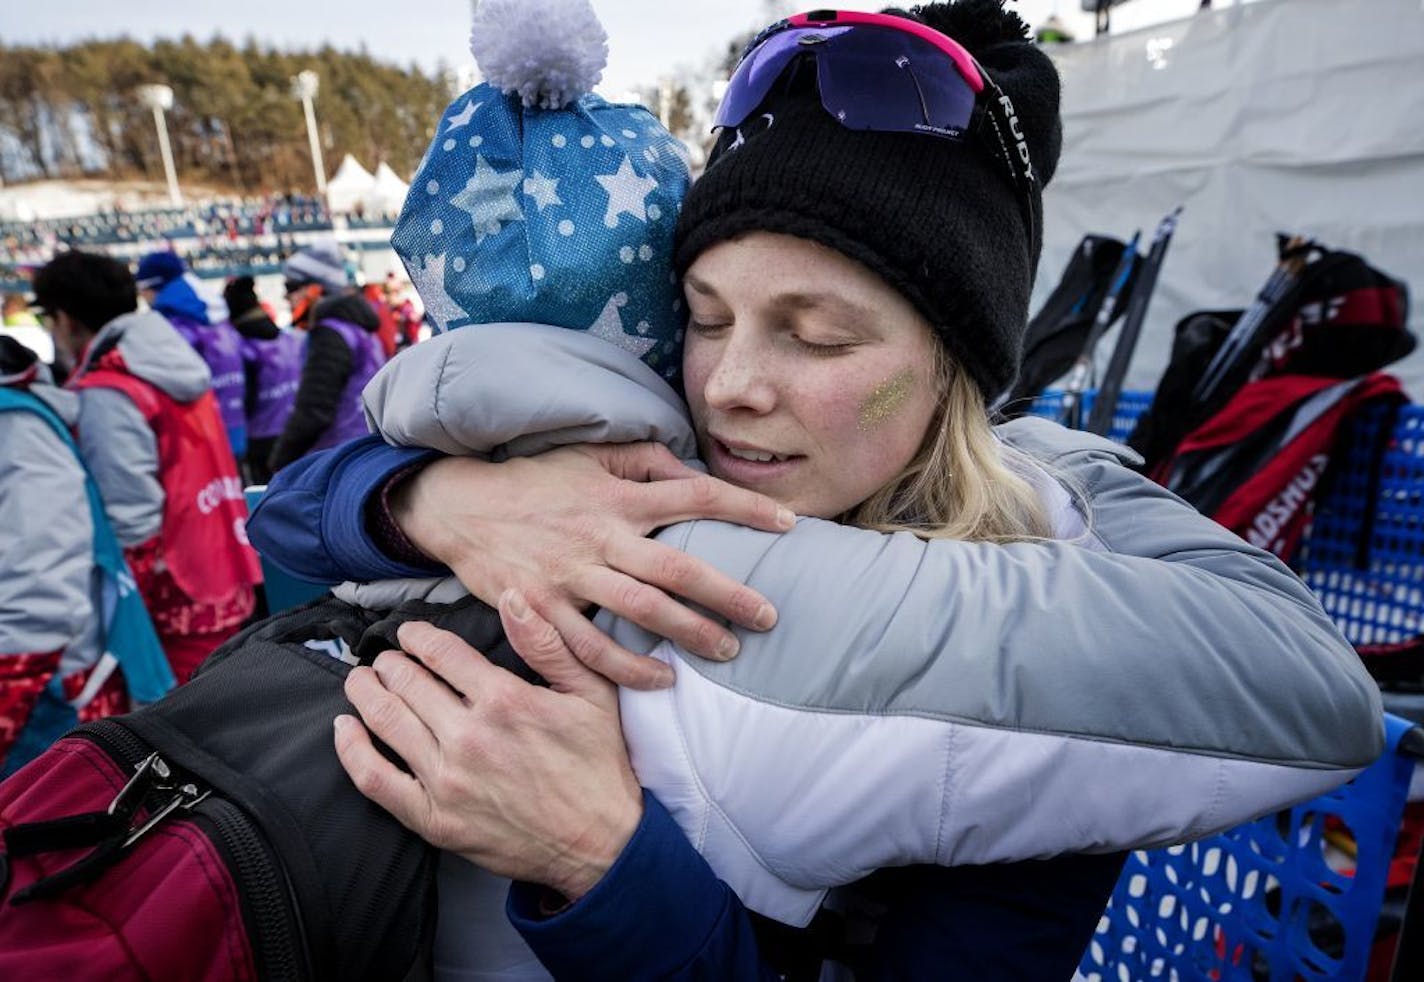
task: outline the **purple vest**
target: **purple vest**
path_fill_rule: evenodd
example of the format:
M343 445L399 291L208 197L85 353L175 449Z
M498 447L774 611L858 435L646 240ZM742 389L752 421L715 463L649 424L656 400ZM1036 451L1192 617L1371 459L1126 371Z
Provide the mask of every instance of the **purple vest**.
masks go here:
M275 438L279 435L294 405L305 348L305 335L294 331L283 331L277 338L270 340L241 338L241 352L248 371L255 376L255 404L250 408L247 425L249 439Z
M363 388L385 363L385 357L375 334L349 322L332 318L324 318L318 323L339 333L352 352L352 368L346 385L342 392L334 421L313 445L312 450L325 449L368 434L361 398Z
M245 380L240 334L227 322L211 325L202 324L180 316L168 315L169 320L178 332L208 365L212 376L212 387L234 454L240 457L246 452Z

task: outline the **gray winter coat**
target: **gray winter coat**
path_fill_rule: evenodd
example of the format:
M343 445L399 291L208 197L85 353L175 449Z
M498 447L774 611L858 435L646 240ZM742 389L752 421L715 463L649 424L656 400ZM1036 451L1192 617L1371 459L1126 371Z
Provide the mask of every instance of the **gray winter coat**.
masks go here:
M828 891L886 865L981 863L1155 846L1211 834L1334 788L1370 762L1382 749L1381 707L1375 685L1313 596L1287 568L1124 466L1131 452L1101 439L1028 418L998 427L999 438L1040 464L1034 482L1057 521L1059 540L1002 545L887 535L805 518L783 536L707 521L673 525L658 536L762 591L781 613L774 631L740 633L741 655L730 663L706 662L605 613L598 621L620 644L675 664L679 681L670 691L622 693L623 728L638 778L664 802L694 844L749 907L783 922L805 925ZM659 440L688 460L696 451L682 402L648 367L596 337L528 324L468 327L414 347L392 361L365 390L371 427L391 442L500 459L573 442ZM340 596L379 609L415 596L449 600L464 593L456 582L431 580L344 586Z
M66 676L92 667L101 655L98 609L101 583L95 573L93 531L82 463L37 414L22 411L0 413L0 566L0 655L61 652L59 675ZM27 388L72 428L80 413L76 395L38 382Z

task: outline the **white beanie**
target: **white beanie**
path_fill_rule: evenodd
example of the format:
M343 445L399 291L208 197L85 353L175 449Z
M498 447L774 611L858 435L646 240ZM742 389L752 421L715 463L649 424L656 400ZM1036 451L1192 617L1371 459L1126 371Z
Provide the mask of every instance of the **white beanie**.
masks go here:
M288 284L301 284L315 282L332 289L342 289L349 285L349 279L340 248L334 240L327 239L314 242L295 253L284 263L282 273Z

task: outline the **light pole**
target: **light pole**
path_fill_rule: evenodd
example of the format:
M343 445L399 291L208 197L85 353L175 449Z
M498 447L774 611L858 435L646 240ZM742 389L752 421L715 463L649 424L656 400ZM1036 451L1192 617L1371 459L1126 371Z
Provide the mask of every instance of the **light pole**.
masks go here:
M176 206L182 205L183 201L178 183L166 126L165 110L172 108L173 102L173 91L170 86L159 84L139 86L138 95L141 102L152 109L159 141L161 155L165 171L171 203Z
M317 93L319 86L319 77L315 71L309 69L301 72L293 79L293 95L301 100L303 104L318 194L324 198L326 194L326 181L312 100Z

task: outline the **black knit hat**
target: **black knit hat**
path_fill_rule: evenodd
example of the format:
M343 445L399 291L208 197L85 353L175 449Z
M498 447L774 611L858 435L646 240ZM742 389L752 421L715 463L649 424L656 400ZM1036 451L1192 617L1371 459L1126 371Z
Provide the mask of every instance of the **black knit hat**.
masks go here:
M721 133L704 174L689 191L679 219L675 264L680 274L710 245L753 231L780 232L820 242L867 266L906 296L929 321L953 357L971 374L988 402L1007 388L1016 376L1039 251L1029 243L1041 242L1041 188L1055 170L1061 145L1058 75L1049 58L1028 40L1027 26L997 0L959 0L917 7L907 14L956 40L969 51L1012 103L1026 139L1037 181L1032 193L1032 237L1028 231L1022 197L997 141L978 132L962 142L915 134L849 130L827 114L807 76L774 90L741 128Z
M261 305L255 290L255 282L253 276L239 276L230 281L224 288L223 295L228 307L230 316L234 321Z

